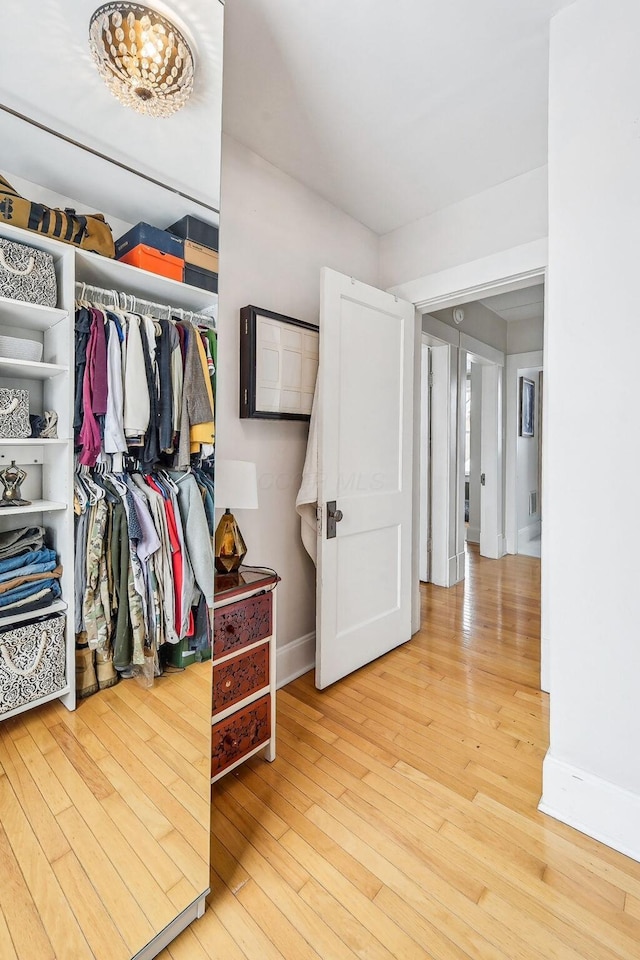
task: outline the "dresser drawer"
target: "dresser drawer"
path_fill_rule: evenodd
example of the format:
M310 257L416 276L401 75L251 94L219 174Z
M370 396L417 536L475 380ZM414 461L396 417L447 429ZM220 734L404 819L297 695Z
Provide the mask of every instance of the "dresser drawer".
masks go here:
M272 634L272 596L270 592L230 604L214 611L214 660L268 637Z
M269 641L259 647L242 653L220 664L213 663L213 710L214 714L238 702L269 684Z
M271 697L266 695L212 727L212 753L211 776L215 776L227 767L250 752L256 747L268 741L271 734Z

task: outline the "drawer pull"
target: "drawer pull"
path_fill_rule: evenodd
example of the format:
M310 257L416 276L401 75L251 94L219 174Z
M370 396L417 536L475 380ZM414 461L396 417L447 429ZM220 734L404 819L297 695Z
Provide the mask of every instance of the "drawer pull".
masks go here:
M226 746L234 748L238 746L239 741L230 734L227 734L224 738L224 742Z
M233 635L235 632L235 627L233 623L228 623L225 628L227 633L228 634Z
M225 689L227 689L227 690L231 688L232 683L231 679L227 679L224 685Z

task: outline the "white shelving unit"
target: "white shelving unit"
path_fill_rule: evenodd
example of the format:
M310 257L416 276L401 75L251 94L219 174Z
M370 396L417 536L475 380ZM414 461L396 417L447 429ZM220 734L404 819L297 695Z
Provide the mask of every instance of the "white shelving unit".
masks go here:
M0 531L36 524L46 527L48 543L56 550L64 569L61 581L62 600L47 609L0 619L0 628L39 617L45 612L67 611L67 687L62 691L0 716L1 720L58 696L69 709L75 709L74 581L73 441L75 282L80 282L133 295L139 298L194 312L214 314L218 295L59 242L6 224L0 224L0 236L52 253L55 262L58 285L58 307L51 308L0 297L0 334L37 340L43 343L43 361L36 362L0 357L0 385L29 390L30 412L41 414L46 410L55 410L58 415L58 439L0 439L0 468L14 461L28 472L22 487L22 496L32 502L27 506L0 508Z
M108 289L123 291L140 298L196 312L208 313L217 302L217 295L209 291L149 272L117 260L112 260L90 252L76 251L76 263L77 281Z
M55 308L0 297L0 315L6 318L11 318L11 325L37 331L45 331L67 317L67 310Z
M58 307L51 308L0 297L0 334L39 341L43 344L43 361L36 362L0 357L0 386L25 389L29 392L30 413L41 414L46 410L55 410L58 415L57 439L28 438L22 439L0 439L0 466L5 467L14 461L28 472L21 493L30 505L0 508L0 532L34 524L45 526L48 545L55 549L63 568L61 581L62 599L44 609L0 617L0 630L18 623L22 624L48 614L66 610L66 686L61 690L1 715L0 719L5 719L58 697L68 709L75 709L75 650L73 588L74 549L72 500L73 494L73 445L74 295L75 253L73 248L37 234L1 224L0 237L23 243L51 254L54 258L58 287Z
M2 508L0 516L5 517L24 514L53 512L67 509L68 503L40 499L33 501L26 505ZM0 626L5 622L0 621Z
M0 438L0 456L2 456L2 452L5 447L13 446L24 447L43 447L43 445L49 446L64 445L68 444L68 439L64 438L53 438L49 439L35 438L13 439Z
M13 379L22 378L42 380L49 379L60 374L67 373L69 368L58 364L22 360L10 358L0 357L0 377Z

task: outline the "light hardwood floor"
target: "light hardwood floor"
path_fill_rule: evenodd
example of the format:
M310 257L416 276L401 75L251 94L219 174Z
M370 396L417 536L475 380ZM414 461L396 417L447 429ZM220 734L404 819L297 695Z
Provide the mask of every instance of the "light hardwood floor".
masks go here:
M257 758L219 782L214 792L212 893L206 914L162 954L164 960L339 960L356 957L372 960L459 960L636 960L640 955L640 865L537 812L543 758L547 744L547 697L539 692L539 561L522 556L488 561L471 552L467 582L451 590L423 587L423 630L411 642L320 694L309 674L278 692L278 758L272 766Z
M522 556L487 562L471 552L467 582L451 590L423 588L423 630L411 642L320 694L309 674L278 693L278 757L272 765L257 757L221 781L214 791L211 893L207 912L161 955L164 960L392 960L638 960L640 956L640 865L537 812L541 765L547 743L547 698L539 692L539 561ZM207 747L201 731L210 693L207 665L198 665L157 685L151 697L129 682L92 698L72 715L55 703L0 725L0 960L124 960L193 894L202 869L207 807L194 779Z
M144 690L132 679L85 700L73 714L55 701L0 723L0 960L128 960L208 887L211 664L196 664L185 672L161 678L151 690Z

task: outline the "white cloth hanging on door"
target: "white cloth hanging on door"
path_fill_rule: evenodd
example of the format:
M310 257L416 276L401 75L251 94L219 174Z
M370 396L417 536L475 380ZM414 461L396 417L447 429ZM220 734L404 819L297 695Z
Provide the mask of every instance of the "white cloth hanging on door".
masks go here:
M316 410L318 395L318 388L316 384L312 407L307 446L301 485L296 498L296 509L301 519L301 536L305 549L315 564L317 556L317 535L316 518L318 487L318 448Z

